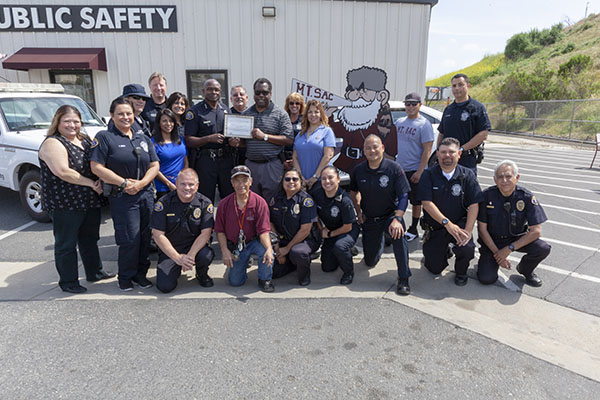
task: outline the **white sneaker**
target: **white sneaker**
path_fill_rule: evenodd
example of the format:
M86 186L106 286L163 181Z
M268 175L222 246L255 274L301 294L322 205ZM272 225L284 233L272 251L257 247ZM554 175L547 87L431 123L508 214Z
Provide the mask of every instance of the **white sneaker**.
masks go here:
M416 235L407 231L406 233L405 231L405 236L407 240L407 241L411 241L415 239L419 235Z

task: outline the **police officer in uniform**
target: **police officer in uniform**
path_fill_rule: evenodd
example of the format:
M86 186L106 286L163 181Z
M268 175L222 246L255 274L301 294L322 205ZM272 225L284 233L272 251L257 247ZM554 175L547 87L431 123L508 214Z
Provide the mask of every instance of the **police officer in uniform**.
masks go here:
M456 100L445 109L438 128L439 133L438 138L438 146L443 138L450 137L456 138L460 143L461 156L459 164L471 169L477 177L477 169L478 149L483 150L482 146L484 141L487 137L491 126L487 112L484 105L472 98L468 95L470 84L467 75L463 74L455 74L451 80L452 88L452 92Z
M186 144L190 150L190 165L202 177L198 191L214 202L216 188L218 184L220 199L234 192L230 179L230 172L234 165L234 153L224 134L224 124L225 114L230 112L221 101L221 86L216 79L208 79L204 84L203 90L204 100L192 107L185 115L185 136Z
M479 205L483 198L482 193L474 173L470 169L457 164L461 155L459 140L452 138L444 138L439 147L437 153L439 164L424 171L419 183L417 199L423 202L424 214L422 226L425 231L423 246L424 264L427 269L434 274L439 274L448 266L449 244L453 245L452 250L456 256L455 267L455 284L459 286L467 285L468 279L466 274L470 262L474 257L475 246L472 237L472 232L477 216Z
M107 130L99 132L94 139L90 158L92 172L104 182L104 193L110 200L110 208L115 230L115 240L118 247L118 283L121 290L132 291L134 282L143 288L151 287L152 283L146 277L150 262L148 257L151 236L150 221L154 195L151 183L159 171L159 162L153 145L149 138L140 131L131 130L134 119L134 107L128 100L121 97L111 103L110 110L113 126Z
M520 177L516 163L509 160L505 160L498 163L494 170L494 180L496 185L488 188L483 192L484 200L480 205L478 220L478 226L480 249L480 255L477 274L479 281L484 284L493 284L497 279L499 266L510 270L510 262L507 257L514 251L524 252L525 254L516 268L518 272L524 276L527 284L536 287L542 286L542 280L532 271L550 254L551 246L541 239L542 229L541 224L547 220L546 214L531 192L517 184Z
M390 234L397 266L398 278L396 293L400 295L406 295L410 294L409 278L411 274L408 262L408 245L404 234L405 230L403 216L408 204L409 183L400 165L393 161L384 158L385 148L380 137L373 134L364 139L364 153L367 160L356 166L352 172L350 187L352 199L358 215L358 221L362 224L364 260L368 267L374 267L380 259L385 241L384 234L385 230Z
M208 268L214 257L214 253L210 245L212 230L214 223L212 202L203 195L197 192L199 183L197 174L192 168L186 168L179 173L176 182L176 190L169 193L155 204L152 216L152 231L154 239L160 250L158 259L156 287L164 293L172 292L177 285L177 281L182 271L188 271L195 267L197 280L202 287L213 287L213 281L208 274Z
M298 281L301 286L306 286L310 284L310 274L311 254L317 250L320 244L318 240L312 233L313 226L317 219L317 214L313 199L302 189L303 183L300 172L294 168L285 172L278 192L270 201L270 213L271 229L278 237L278 243L274 244L276 254L273 269L273 280L281 277L295 270L298 270Z
M323 239L321 254L322 271L327 272L333 272L340 266L343 273L340 283L347 286L353 282L354 268L352 251L360 232L353 203L347 192L339 186L340 178L338 169L331 165L324 168L321 172L321 186L316 189L313 194L321 227L321 235Z

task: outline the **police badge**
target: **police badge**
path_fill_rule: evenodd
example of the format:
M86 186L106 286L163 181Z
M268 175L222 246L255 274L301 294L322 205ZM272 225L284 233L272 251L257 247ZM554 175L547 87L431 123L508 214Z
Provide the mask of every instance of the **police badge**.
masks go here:
M388 186L389 181L389 177L386 175L382 175L379 179L379 186L383 188Z
M300 213L300 208L299 204L295 204L293 207L293 213L297 215L298 214Z
M140 146L147 154L148 150L148 143L147 145L146 141L142 140L140 143Z
M468 119L470 115L467 111L463 111L461 114L461 121L463 121L463 122L467 120Z
M518 202L517 200L516 207L518 211L523 211L525 207L525 204L523 200L519 200Z
M197 207L199 208L195 208L193 212L193 218L195 219L199 219L201 215L201 208Z
M338 216L340 210L339 209L337 206L333 206L330 210L330 212L331 216L335 218L336 217Z
M451 194L456 197L460 196L462 189L460 185L460 184L455 183L457 184L452 185L451 190Z

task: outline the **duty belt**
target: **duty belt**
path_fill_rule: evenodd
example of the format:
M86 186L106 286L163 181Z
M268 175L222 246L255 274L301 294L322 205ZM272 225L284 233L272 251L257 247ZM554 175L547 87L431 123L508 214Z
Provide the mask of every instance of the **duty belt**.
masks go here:
M204 149L200 150L200 155L207 155L214 160L214 159L223 157L228 156L232 153L222 148L218 148L220 149Z
M267 163L274 160L279 158L277 155L276 157L265 159L261 159L255 160L247 158L247 160L248 160L255 163Z
M346 150L346 156L349 158L357 160L361 158L363 155L362 149L358 148L351 147L347 147Z
M372 217L366 216L366 219L372 220L376 222L386 219L390 218L392 215L393 214L388 214L388 215L376 217Z

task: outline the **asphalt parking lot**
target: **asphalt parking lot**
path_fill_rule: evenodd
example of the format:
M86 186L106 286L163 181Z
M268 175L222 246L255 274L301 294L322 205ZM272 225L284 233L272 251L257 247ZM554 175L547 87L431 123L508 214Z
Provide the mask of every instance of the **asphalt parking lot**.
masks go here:
M537 272L544 281L542 288L525 287L519 274L506 270L497 285L485 288L472 278L464 289L452 284L452 268L436 279L420 267L421 247L418 241L410 242L413 295L402 299L394 294L394 265L390 248L376 269L368 270L357 256L355 283L349 287L338 286L339 275L321 273L318 260L313 263L313 283L307 288L296 287L293 276L280 279L273 295L256 292L256 268L243 288L228 288L223 278L225 271L219 259L211 269L216 287L202 290L190 276L181 279L176 293L161 295L155 288L124 294L118 291L114 280L88 284L89 291L81 297L60 292L53 262L51 224L32 223L20 206L17 194L0 188L0 284L1 354L0 391L2 398L322 398L446 398L595 399L600 389L600 168L588 169L593 151L549 142L493 135L486 146L486 157L479 169L481 187L491 186L494 163L509 157L520 165L521 183L535 193L550 219L543 227L543 236L554 248ZM101 227L101 255L107 270L116 270L116 250L111 219L107 213ZM474 277L474 261L469 274Z

